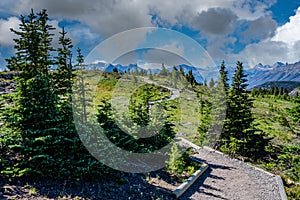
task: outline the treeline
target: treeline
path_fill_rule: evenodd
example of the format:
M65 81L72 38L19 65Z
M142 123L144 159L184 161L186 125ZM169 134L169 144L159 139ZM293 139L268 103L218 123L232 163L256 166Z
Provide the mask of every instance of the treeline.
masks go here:
M257 97L262 96L260 97L264 97L266 95L272 95L276 97L282 98L286 100L290 99L289 98L289 93L287 89L282 87L279 87L273 86L269 89L263 88L253 88L251 91L252 96Z
M112 73L117 73L125 75L125 76L128 75L139 76L137 75L144 76L149 75L149 79L152 80L153 80L154 76L157 75L164 77L167 77L174 81L178 81L184 77L185 81L191 85L193 86L198 85L203 85L202 83L198 83L195 78L192 70L188 70L188 72L186 73L183 68L182 66L176 67L177 66L173 66L173 69L170 71L166 68L164 64L162 64L161 71L160 69L159 73L153 73L151 69L147 70L140 68L140 70L136 64L133 68L129 68L122 73L118 71L118 70L115 66L112 70Z

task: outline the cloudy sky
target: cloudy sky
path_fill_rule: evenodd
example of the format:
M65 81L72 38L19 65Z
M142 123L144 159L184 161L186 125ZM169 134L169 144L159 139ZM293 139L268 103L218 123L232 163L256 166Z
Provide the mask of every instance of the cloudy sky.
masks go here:
M259 63L270 65L278 61L292 63L300 61L300 0L190 0L186 1L180 0L84 0L0 0L0 67L5 67L5 59L13 55L14 35L10 32L10 28L18 29L19 16L28 14L32 7L36 12L46 8L50 17L50 24L59 29L64 26L76 47L82 48L84 55L88 56L92 50L104 41L110 40L116 34L126 31L132 34L114 40L112 44L119 48L127 50L144 47L150 47L144 44L155 43L155 48L172 52L165 55L163 59L171 58L173 53L184 58L193 53L193 47L183 44L172 38L183 37L178 35L182 34L194 40L217 65L224 59L227 63L232 64L239 60L249 67L253 66ZM150 60L162 54L149 49L135 53L125 52L131 59L119 59L119 62L129 62L135 59L147 58ZM153 35L153 30L142 27L156 27L169 29L179 32L171 35L168 31L157 31ZM106 59L105 54L111 49L107 47L107 52L99 51L99 60ZM124 46L131 44L130 48ZM128 31L136 28L136 31Z

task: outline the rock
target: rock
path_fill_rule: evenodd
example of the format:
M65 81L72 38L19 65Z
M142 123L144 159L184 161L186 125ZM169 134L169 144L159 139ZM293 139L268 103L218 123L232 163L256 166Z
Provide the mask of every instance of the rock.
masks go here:
M296 88L290 92L289 95L289 96L294 97L298 96L296 95L300 96L300 89L298 88Z

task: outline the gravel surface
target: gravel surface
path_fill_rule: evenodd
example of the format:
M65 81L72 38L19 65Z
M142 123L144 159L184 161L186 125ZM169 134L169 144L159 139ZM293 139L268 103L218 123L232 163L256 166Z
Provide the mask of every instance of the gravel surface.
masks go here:
M229 157L207 148L204 148L199 151L198 158L209 164L209 168L192 187L188 189L186 193L180 199L213 199L244 200L280 200L281 198L279 190L279 186L276 179L276 176L257 168L251 166L241 161Z
M33 180L35 179L27 180L16 180L12 181L6 180L5 181L0 179L0 200L8 199L33 200L51 200L66 199L83 200L81 199L90 200L128 200L145 199L149 200L164 199L171 199L170 194L146 182L144 176L139 174L124 174L120 173L118 178L114 177L110 178L114 181L101 181L101 177L99 177L100 182L83 182L77 183L66 181Z

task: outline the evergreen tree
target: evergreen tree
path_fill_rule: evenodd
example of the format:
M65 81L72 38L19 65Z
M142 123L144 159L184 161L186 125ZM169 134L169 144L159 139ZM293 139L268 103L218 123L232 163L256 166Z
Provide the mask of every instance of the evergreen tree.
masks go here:
M134 92L130 99L129 110L129 114L133 121L141 126L147 126L150 121L150 116L149 112L150 106L148 103L151 96L151 92L149 87L146 85L142 86L141 85L142 90L138 90Z
M184 69L180 66L180 70L179 70L181 77L185 77Z
M241 139L243 136L243 130L244 130L248 129L251 125L253 119L251 111L252 105L252 101L248 96L247 92L246 91L246 87L249 86L245 83L247 82L246 76L244 73L242 63L238 62L237 64L237 68L233 77L232 81L232 85L229 91L229 99L230 111L233 118L231 121L234 134L235 138Z
M274 96L278 96L279 95L279 91L278 87L275 86L274 89L273 94Z
M48 72L53 62L50 57L50 52L54 49L51 47L52 35L50 31L54 29L48 23L48 16L44 10L35 15L33 11L26 17L21 15L20 31L11 30L19 37L15 40L16 55L7 60L9 68L15 70L22 71L17 79L17 87L13 96L14 104L10 107L5 120L10 128L20 135L22 139L19 153L24 156L24 168L31 172L51 174L52 170L57 172L59 170L50 168L54 166L55 158L59 153L60 146L55 143L59 132L58 125L60 122L58 107L58 97L54 91L54 84Z
M274 95L275 87L276 86L272 86L269 92L269 94ZM261 89L261 88L260 87L260 89Z
M207 145L210 143L209 132L208 134L210 124L211 122L211 103L206 100L203 100L201 96L200 97L199 108L200 114L199 125L198 129L197 142L200 146Z
M72 64L72 49L73 47L71 39L66 37L67 33L64 28L62 28L62 32L59 32L60 35L59 40L59 44L62 46L57 49L58 53L57 60L57 70L54 74L54 79L57 92L60 95L66 96L66 95L70 96L68 98L69 103L71 100L71 96L67 94L72 94L72 87L74 80L73 80L75 76L74 71Z
M138 76L139 74L139 72L137 64L135 64L134 67L133 72L133 76Z
M210 89L211 88L215 86L215 82L213 78L211 78L209 84Z
M79 99L79 105L76 107L80 107L81 109L78 114L82 115L81 116L81 123L83 124L87 122L87 114L88 116L87 108L89 104L89 100L87 98L87 89L86 84L84 80L85 68L84 62L84 58L81 52L81 50L79 47L77 50L77 63L76 65L79 70L78 79L77 91L76 92L80 98Z
M237 61L237 67L234 74L231 87L228 93L228 109L227 116L225 122L223 138L223 147L222 149L233 155L239 155L257 158L265 153L265 147L269 141L265 138L265 134L261 131L256 129L253 123L254 119L252 115L251 109L253 106L252 99L250 99L248 94L246 90L247 85L247 81L246 76L244 72L242 63Z
M113 69L113 73L118 73L118 70L115 66Z
M165 64L162 64L162 68L160 72L160 75L165 76L169 75L168 74L168 71L164 65Z
M225 119L227 115L228 109L228 101L227 99L229 87L228 80L228 73L225 66L225 62L223 61L220 68L219 73L220 73L220 77L215 88L212 93L212 119L210 133L212 142L217 140L217 143L214 145L217 147L221 144L221 140L225 138L228 138L228 134L225 130L225 129L220 128L226 123ZM214 138L219 136L214 136L214 134L219 133L221 132L219 139Z
M284 95L284 88L282 87L280 87L279 91L279 95L282 96Z
M186 79L188 83L189 83L193 86L197 84L197 81L196 81L194 76L191 69L190 71L189 69L189 71L185 76Z
M228 80L229 82L228 76L228 72L226 71L225 62L223 61L222 63L219 71L220 75L220 81L219 79L218 85L222 87L226 92L227 94L229 87Z
M31 13L26 17L21 15L20 31L15 30L11 29L12 32L18 36L14 39L15 45L16 55L7 60L8 64L7 67L11 70L22 71L21 77L25 77L28 79L36 76L40 74L48 74L48 70L53 63L53 60L50 59L50 55L51 51L55 51L51 45L53 34L49 32L54 29L51 25L47 24L48 20L48 16L45 9L37 14L35 14L32 9Z
M61 47L57 48L58 55L56 58L57 70L53 72L53 78L55 85L55 90L60 99L59 106L59 110L61 118L61 131L66 134L61 134L65 137L69 139L76 139L76 132L73 119L72 104L72 89L74 82L75 75L74 70L72 63L72 50L73 46L70 38L66 37L67 33L63 27L61 33L60 31L59 43Z
M178 70L174 65L173 68L171 75L172 79L175 84L179 81L179 71Z
M152 75L152 71L153 70L149 69L149 78L150 80L154 80L153 73Z

